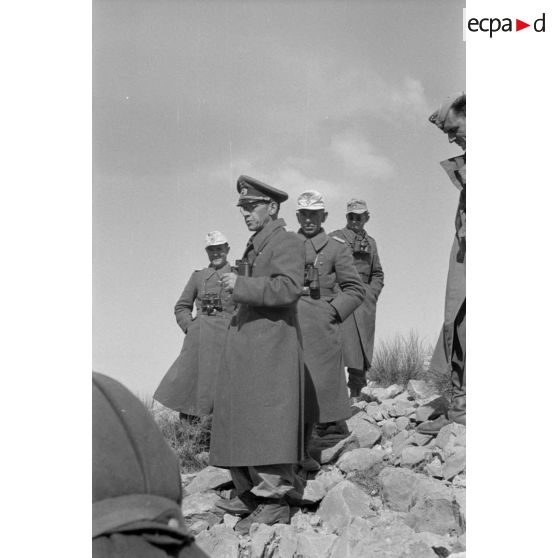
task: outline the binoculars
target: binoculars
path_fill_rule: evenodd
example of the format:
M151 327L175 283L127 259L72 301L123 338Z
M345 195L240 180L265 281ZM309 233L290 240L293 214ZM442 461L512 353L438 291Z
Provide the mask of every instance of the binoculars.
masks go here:
M222 311L222 302L219 294L205 294L200 298L201 304L201 310L203 314L210 315Z
M252 277L252 266L247 259L235 260L235 265L231 268L233 272L237 273L237 275L245 277Z
M353 253L358 254L365 254L370 252L370 245L366 238L362 238L355 238L354 242L352 246Z
M316 299L320 299L320 293L319 270L312 264L306 264L304 272L304 286L309 288L309 293L311 298Z

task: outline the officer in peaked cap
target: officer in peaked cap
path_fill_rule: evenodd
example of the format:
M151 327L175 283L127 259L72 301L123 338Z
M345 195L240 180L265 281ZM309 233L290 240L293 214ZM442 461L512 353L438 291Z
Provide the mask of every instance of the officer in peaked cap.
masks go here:
M370 217L366 201L362 199L353 198L348 201L346 208L346 217L347 223L344 228L331 233L331 236L343 239L347 244L352 252L354 264L365 286L366 292L364 301L342 325L343 347L343 353L345 365L348 369L350 394L353 402L359 397L361 389L366 385L366 372L371 366L374 345L376 304L384 283L384 273L381 265L375 240L368 234L364 228Z
M154 395L155 399L167 407L179 412L182 422L196 422L200 416L212 414L216 379L220 356L227 328L235 305L230 294L224 290L220 282L224 274L231 271L231 267L227 260L229 249L227 238L219 231L210 231L205 238L205 248L209 261L209 266L203 269L194 271L184 289L174 309L176 320L185 335L181 352L163 378ZM194 306L196 310L195 318L193 314Z
M319 433L332 432L347 433L345 421L351 414L343 367L341 325L364 300L365 289L353 262L352 254L344 240L338 237L328 237L322 226L328 214L321 194L313 189L301 193L297 201L297 218L300 225L298 233L305 246L305 282L302 296L298 303L298 313L304 345L304 359L309 375L306 379L305 402L305 457L301 464L304 470L319 470L319 464L313 459L308 450L314 423L322 423Z
M274 201L280 204L288 199L288 195L287 193L248 176L242 175L237 179L237 190L240 194L237 206L241 206L247 202L260 200L263 201Z
M92 423L93 474L92 491L92 545L94 558L162 558L168 556L183 558L209 558L194 544L194 538L185 526L181 510L181 483L178 460L164 438L154 420L143 404L130 391L117 381L101 374L93 373Z
M238 206L248 228L252 233L243 256L243 274L225 273L221 282L238 305L227 332L219 371L211 435L210 465L229 468L238 496L232 500L224 500L218 505L227 512L247 516L234 527L240 534L247 534L252 523L289 523L289 502L301 498L302 486L294 471L294 466L302 457L303 421L303 392L304 370L300 332L297 320L296 305L302 291L304 271L304 246L296 234L285 230L285 222L278 217L280 203L289 198L286 193L247 176L241 176L236 184L239 195Z

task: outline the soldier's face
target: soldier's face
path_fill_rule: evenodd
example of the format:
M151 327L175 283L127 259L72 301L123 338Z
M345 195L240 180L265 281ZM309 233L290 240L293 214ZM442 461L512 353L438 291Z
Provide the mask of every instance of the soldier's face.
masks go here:
M277 211L277 204L274 202L262 202L257 201L253 202L246 202L239 206L240 211L249 230L255 232L259 231L264 228L265 225L270 222Z
M227 256L230 249L227 243L222 245L210 246L206 247L206 251L208 256L211 267L218 269L224 266L227 262Z
M323 209L319 210L310 210L302 209L297 211L297 218L303 234L308 238L315 236L320 231L322 224L327 219L327 213Z
M347 228L352 231L356 233L360 232L363 230L366 223L369 219L369 215L366 211L365 213L349 213L346 215L347 221Z
M465 151L466 149L466 119L465 114L457 113L453 110L450 110L443 125L443 130L448 136L449 143L455 143Z

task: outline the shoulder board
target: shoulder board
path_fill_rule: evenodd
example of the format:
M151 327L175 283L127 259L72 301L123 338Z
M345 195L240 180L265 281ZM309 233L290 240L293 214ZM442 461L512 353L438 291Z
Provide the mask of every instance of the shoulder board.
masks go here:
M347 242L343 239L337 236L331 235L331 239L332 238L343 244Z

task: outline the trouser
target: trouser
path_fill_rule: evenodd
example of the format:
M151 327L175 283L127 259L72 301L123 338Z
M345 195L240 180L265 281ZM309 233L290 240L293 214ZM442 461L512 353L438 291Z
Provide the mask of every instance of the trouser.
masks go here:
M462 424L466 424L466 319L465 304L464 302L458 313L454 322L454 327L453 346L451 358L451 369L452 399L448 415L451 420Z
M349 389L354 390L359 393L362 388L366 386L366 371L353 368L348 368L348 380L347 385Z
M287 496L291 499L296 500L300 500L304 489L301 479L296 475L292 464L279 464L277 465L247 466L239 467L230 467L231 476L236 489L239 494L248 491L259 497L266 498L280 499Z

